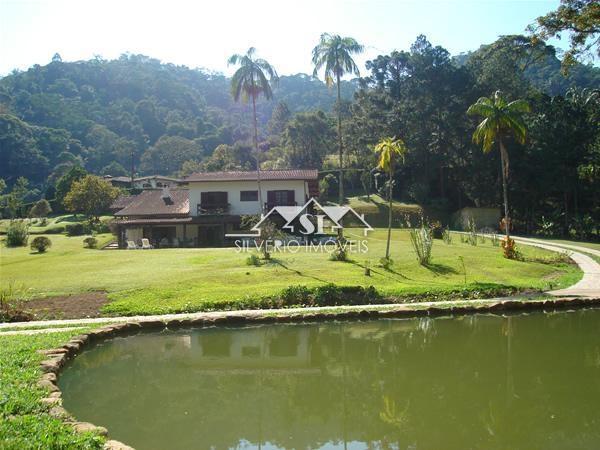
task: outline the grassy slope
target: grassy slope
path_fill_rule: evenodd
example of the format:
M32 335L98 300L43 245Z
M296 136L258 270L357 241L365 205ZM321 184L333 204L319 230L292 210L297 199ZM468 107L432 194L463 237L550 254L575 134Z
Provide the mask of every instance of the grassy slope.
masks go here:
M383 211L387 212L389 202L376 194L372 194L369 199L365 196L350 197L348 200L348 204L359 213L370 214L379 213ZM392 208L395 213L403 213L407 212L414 213L419 213L423 208L417 204L410 204L399 202L394 200L392 204Z
M71 428L48 414L49 407L39 401L48 394L45 390L37 386L38 378L42 375L38 364L45 358L36 350L56 347L61 345L74 335L80 334L83 330L26 336L0 336L0 449L39 449L43 448L64 449L102 449L103 438L88 433L83 435L75 433Z
M369 235L369 254L353 255L354 263L331 262L325 254L274 254L275 262L258 267L245 265L247 254L237 254L233 248L215 249L171 249L144 251L104 251L83 249L80 237L50 236L54 245L45 255L32 254L28 248L1 248L0 270L1 275L0 286L12 281L27 286L33 296L66 294L92 290L107 290L114 302L108 306L108 311L121 314L174 312L218 308L218 301L253 299L276 294L290 285L318 286L327 283L342 285L375 286L380 292L390 295L404 295L426 293L441 293L463 288L475 290L495 286L546 288L551 281L554 287L567 285L580 278L580 272L574 266L512 261L504 259L498 247L493 247L489 241L476 247L460 243L457 236L450 247L436 239L433 250L433 265L427 269L417 264L406 230L393 230L392 257L395 263L393 272L388 272L376 266L384 251L386 230L377 230ZM550 252L523 246L521 251L527 256L548 256ZM372 277L365 276L363 266L369 260L373 269ZM467 287L458 255L463 257L467 270ZM352 230L347 230L347 236L351 237Z
M60 226L65 226L70 223L81 223L86 220L84 216L68 214L66 215L60 215L49 217L45 226L41 226L38 218L35 223L31 222L29 230L31 234L42 234L53 228ZM0 219L0 233L6 233L6 230L10 221L9 219ZM113 218L111 216L100 216L101 221L106 221Z

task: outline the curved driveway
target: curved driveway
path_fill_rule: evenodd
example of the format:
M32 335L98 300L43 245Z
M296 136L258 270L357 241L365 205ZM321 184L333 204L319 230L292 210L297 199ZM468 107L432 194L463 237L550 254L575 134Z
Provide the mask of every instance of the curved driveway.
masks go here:
M564 289L550 291L547 293L558 296L600 297L600 264L590 257L589 254L600 257L600 251L574 244L555 243L531 238L524 238L513 236L517 242L563 253L567 253L577 264L583 272L583 276L581 280L574 285Z

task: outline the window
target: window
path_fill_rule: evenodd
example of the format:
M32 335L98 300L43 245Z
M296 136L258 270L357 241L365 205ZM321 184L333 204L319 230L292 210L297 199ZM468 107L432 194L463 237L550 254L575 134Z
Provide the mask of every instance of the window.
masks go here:
M291 206L296 205L295 198L295 191L291 190L278 190L274 191L267 191L267 202L269 207L278 206Z
M258 199L258 191L254 190L255 191L241 191L240 194L240 201L257 201Z

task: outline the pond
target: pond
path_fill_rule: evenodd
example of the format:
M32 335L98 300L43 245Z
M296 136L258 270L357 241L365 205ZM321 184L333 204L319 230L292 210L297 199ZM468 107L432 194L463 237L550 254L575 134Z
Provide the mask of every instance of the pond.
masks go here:
M339 449L585 449L600 448L600 310L582 310L573 312L542 313L508 316L477 315L452 318L432 318L265 325L233 328L219 327L157 332L107 340L80 354L64 371L59 380L66 409L81 420L108 427L110 436L139 449Z

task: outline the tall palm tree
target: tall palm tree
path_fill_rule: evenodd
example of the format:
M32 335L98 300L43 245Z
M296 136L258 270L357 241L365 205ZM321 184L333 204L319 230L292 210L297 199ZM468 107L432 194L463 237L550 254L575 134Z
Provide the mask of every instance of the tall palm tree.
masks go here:
M359 75L359 70L351 55L361 53L364 48L354 39L350 37L343 37L327 33L323 33L320 38L319 44L315 46L312 52L312 61L315 66L313 76L317 77L320 69L324 68L324 75L326 84L329 88L334 82L334 78L337 88L337 121L339 164L339 204L341 205L344 201L343 178L343 146L341 124L341 100L340 81L343 76L348 73Z
M473 135L473 143L482 144L483 153L488 153L497 142L501 157L501 168L503 187L504 213L504 227L507 240L509 239L509 227L510 229L508 194L509 157L504 141L511 135L521 144L525 143L527 130L522 114L530 112L530 106L523 98L508 103L504 98L502 92L497 90L491 98L482 97L467 109L467 115L474 115L484 117L483 121L479 123Z
M273 98L272 85L278 82L278 76L276 71L265 59L255 58L255 47L250 47L245 55L237 54L232 55L228 60L228 65L239 65L231 80L231 94L237 103L241 98L243 102L247 102L250 97L252 99L254 132L253 141L256 158L257 170L258 196L261 213L263 208L260 173L260 159L258 145L258 128L256 110L256 100L262 93L268 101Z
M384 138L375 147L375 152L379 154L378 168L384 171L388 174L388 199L389 203L388 218L388 229L386 249L386 254L385 258L389 261L392 220L392 212L393 202L392 198L393 186L393 177L395 164L398 159L404 161L405 156L408 151L405 144L401 139L391 138Z

